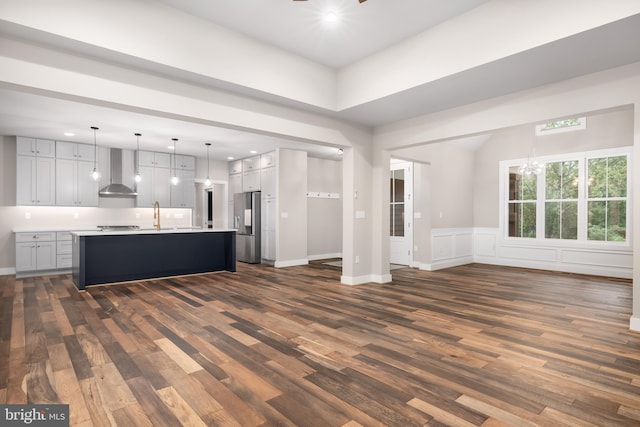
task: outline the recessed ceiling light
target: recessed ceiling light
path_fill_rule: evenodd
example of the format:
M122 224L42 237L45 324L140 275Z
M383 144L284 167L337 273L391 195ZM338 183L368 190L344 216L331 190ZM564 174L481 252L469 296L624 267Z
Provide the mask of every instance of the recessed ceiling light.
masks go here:
M232 156L227 157L228 160L232 160L235 158Z
M256 150L252 150L251 149L250 154L255 154L258 152Z
M331 23L335 23L338 19L338 17L336 13L331 11L326 14L324 18L325 22Z
M75 136L75 133L71 132L66 132L65 131L64 136L71 137Z

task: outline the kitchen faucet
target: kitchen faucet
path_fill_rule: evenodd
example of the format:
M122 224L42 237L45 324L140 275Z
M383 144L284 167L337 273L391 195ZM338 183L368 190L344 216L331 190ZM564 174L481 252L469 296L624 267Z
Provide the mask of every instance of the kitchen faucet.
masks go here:
M160 206L158 201L155 201L153 205L153 211L154 209L153 217L154 221L153 226L157 229L155 230L160 231L161 227L160 226Z

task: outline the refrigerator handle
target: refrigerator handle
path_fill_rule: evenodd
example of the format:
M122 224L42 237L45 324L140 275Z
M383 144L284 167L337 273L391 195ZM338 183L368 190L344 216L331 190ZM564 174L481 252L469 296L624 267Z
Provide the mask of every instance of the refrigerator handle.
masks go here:
M238 215L237 214L234 218L234 228L237 229L239 228L240 216Z

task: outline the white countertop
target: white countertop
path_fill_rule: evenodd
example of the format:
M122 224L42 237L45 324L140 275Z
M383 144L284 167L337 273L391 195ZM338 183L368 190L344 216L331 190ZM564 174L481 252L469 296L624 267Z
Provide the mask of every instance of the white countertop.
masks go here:
M132 230L120 231L72 231L72 234L78 236L98 236L121 235L136 235L159 234L171 234L194 233L209 233L238 231L234 229L207 229L195 228L197 229L189 228L170 228L162 229L159 231L153 228L149 229Z

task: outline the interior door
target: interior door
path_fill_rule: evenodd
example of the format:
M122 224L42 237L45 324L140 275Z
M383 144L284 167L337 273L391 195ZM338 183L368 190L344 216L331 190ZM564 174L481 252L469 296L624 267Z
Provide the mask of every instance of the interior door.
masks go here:
M390 173L390 262L394 264L410 265L412 260L413 231L412 230L413 204L412 190L413 192L412 164L408 162L404 162L396 161L392 159Z

